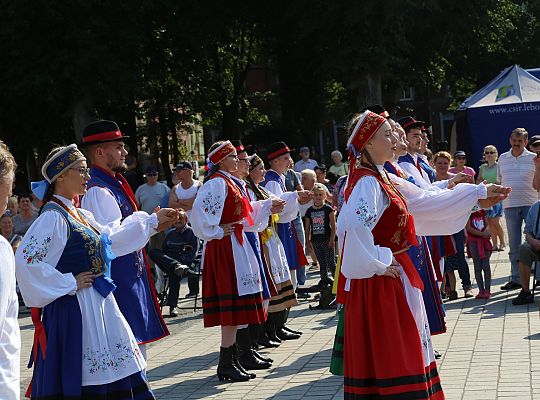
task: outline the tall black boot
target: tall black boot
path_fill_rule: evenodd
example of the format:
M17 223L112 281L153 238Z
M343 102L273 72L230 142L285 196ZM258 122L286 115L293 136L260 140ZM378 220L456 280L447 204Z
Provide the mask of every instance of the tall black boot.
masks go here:
M275 314L279 314L277 318L278 318L277 322L276 323L276 333L277 337L283 341L284 340L295 340L300 338L300 336L301 335L292 333L284 329L284 327L286 319L286 313L287 309Z
M272 341L276 343L281 344L282 340L277 336L276 331L277 327L276 324L278 320L278 314L280 313L274 312L267 314L267 320L265 324L265 332L268 338Z
M237 368L243 373L249 376L250 380L256 378L256 374L252 373L251 373L244 368L240 363L238 359L238 347L236 343L233 346L233 362L236 367Z
M253 351L255 356L260 360L272 363L273 359L270 358L262 355L258 351L253 345L254 342L258 343L259 338L264 335L265 337L263 325L259 324L250 324L248 328L249 329L252 346Z
M292 329L285 325L287 321L289 316L290 308L289 308L285 310L284 321L283 329L291 333L299 335L302 335L303 332Z
M265 330L265 326L261 324L254 324L249 326L251 337L253 339L257 342L258 345L267 348L272 348L279 347L280 343L274 341L270 339L267 335Z
M238 354L238 360L241 366L248 370L267 369L271 367L271 363L266 361L261 360L255 356L254 351L251 346L250 339L249 331L246 327L245 329L237 329L236 341Z
M250 378L250 376L242 372L235 366L234 361L234 345L228 348L220 347L220 357L218 366L217 370L217 374L220 381L230 380L234 382L248 381Z

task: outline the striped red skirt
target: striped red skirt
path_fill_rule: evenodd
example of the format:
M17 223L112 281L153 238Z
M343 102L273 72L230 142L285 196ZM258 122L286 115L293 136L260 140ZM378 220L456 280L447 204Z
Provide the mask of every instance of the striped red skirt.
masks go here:
M368 279L352 280L346 303L344 335L344 381L345 399L426 399L437 400L445 398L440 384L440 380L435 363L425 368L422 345L415 321L408 305L402 281L398 278L375 276Z
M204 253L204 259L202 279L202 290L203 318L205 327L220 326L233 326L249 324L259 324L265 322L266 315L262 305L262 297L261 292L240 296L238 293L234 259L230 235L220 240L212 240L206 243Z

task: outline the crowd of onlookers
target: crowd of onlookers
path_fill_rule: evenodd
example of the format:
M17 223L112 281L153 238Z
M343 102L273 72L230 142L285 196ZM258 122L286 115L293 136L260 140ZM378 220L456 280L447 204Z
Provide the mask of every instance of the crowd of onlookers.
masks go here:
M424 146L423 150L427 160L436 173L435 181L448 180L460 173L470 176L469 182L499 183L512 187L512 193L502 204L498 204L487 210L474 210L468 223L463 229L452 236L454 251L444 258L444 277L441 290L442 296L450 300L458 299L455 270L459 276L465 297L474 297L467 258L472 259L478 291L476 298L489 298L491 294L491 271L489 261L492 252L509 250L511 265L510 279L500 290L522 289L513 304L525 304L533 301L529 282L533 263L540 259L540 243L538 190L540 186L540 135L529 138L525 129L519 128L511 132L510 141L511 149L500 155L494 145L485 146L481 165L477 171L467 165L467 156L464 151L456 151L453 155L446 151L440 151L434 154ZM172 188L160 181L158 168L151 165L145 169L145 183L133 189L141 210L151 213L158 207L183 208L182 218L168 231L153 235L147 248L152 268L156 265L156 291L162 294L168 281L168 293L164 303L169 306L169 316L176 316L181 274L174 274L184 266L190 266L194 261L201 245L191 229L189 221L194 200L201 185L198 168L195 163L184 161L175 166ZM301 205L299 214L294 222L301 243L312 262L312 268L319 268L322 282L331 282L336 268L337 250L335 242L336 219L344 200L343 192L350 167L339 150L331 152L332 163L329 167L310 158L310 149L304 146L299 149L299 158L285 174L286 189L290 191L305 189L313 192L313 200ZM0 232L10 243L15 251L23 236L37 216L38 205L30 193L9 198L7 211L0 219ZM199 293L198 276L188 278L189 291L184 297L193 297ZM507 241L500 219L505 216L508 235ZM304 270L298 277L298 285L303 285L306 279ZM523 223L525 223L525 240L522 244ZM298 293L299 297L309 295Z

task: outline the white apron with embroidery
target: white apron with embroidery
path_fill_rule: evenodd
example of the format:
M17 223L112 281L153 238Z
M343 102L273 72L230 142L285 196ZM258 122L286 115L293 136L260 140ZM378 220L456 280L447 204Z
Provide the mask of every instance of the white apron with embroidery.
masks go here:
M16 275L26 306L42 308L63 295L76 295L80 307L82 322L82 386L107 384L117 381L145 369L146 364L130 328L118 307L113 292L104 299L93 287L76 290L77 285L73 274L60 272L55 267L67 242L68 227L65 218L58 212L50 210L40 215L27 232L16 254ZM127 218L121 224L106 226L98 224L90 212L82 209L80 211L91 225L99 231L108 234L112 242L112 251L118 256L130 253L141 248L146 244L152 228L156 225L156 219L143 212L138 212ZM56 196L75 213L77 212L70 200Z
M199 238L206 241L215 240L223 239L223 229L219 226L227 193L227 187L225 181L220 178L207 180L199 190L192 209L192 218L191 222L195 235ZM239 243L235 235L231 235L231 239L236 276L238 293L240 296L262 292L262 285L258 261L256 256L244 233L242 233L243 239L243 244ZM224 175L231 177L227 172L220 171ZM204 258L200 263L204 266Z

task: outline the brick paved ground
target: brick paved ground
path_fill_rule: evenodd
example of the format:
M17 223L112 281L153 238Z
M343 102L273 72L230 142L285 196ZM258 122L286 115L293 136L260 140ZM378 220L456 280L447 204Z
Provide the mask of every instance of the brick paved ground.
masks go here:
M203 329L200 312L184 311L180 317L167 319L172 335L150 346L148 376L158 399L339 399L343 397L342 379L329 374L328 369L336 321L334 311L310 311L306 302L292 310L291 327L302 330L304 334L300 340L287 342L278 348L263 352L274 358L274 367L267 371L257 372L257 378L247 383L224 384L218 381L215 372L218 359L219 329ZM443 387L449 400L466 399L540 399L540 321L537 304L526 306L513 306L510 301L518 292L503 293L498 289L505 281L510 268L506 253L495 253L492 259L494 274L494 297L488 301L462 298L446 304L448 333L434 337L434 346L443 355L439 363ZM23 340L23 380L25 389L31 374L25 367L30 348L33 330L28 315L20 317ZM311 275L311 282L315 283L316 273ZM181 294L187 293L183 287Z

